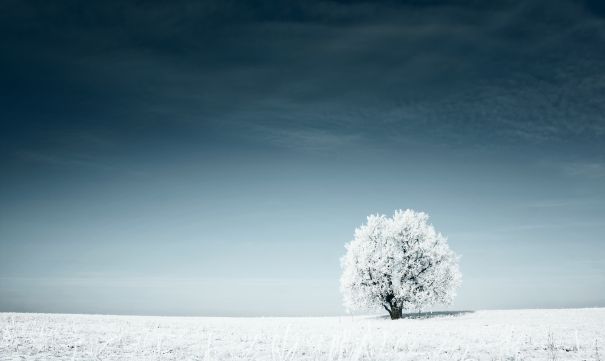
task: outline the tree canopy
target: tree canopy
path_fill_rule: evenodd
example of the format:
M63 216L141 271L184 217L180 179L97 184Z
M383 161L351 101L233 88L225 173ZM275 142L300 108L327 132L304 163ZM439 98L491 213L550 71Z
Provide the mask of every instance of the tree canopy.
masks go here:
M346 253L341 260L342 274L340 282L345 306L349 311L358 310L386 309L393 319L400 318L404 310L423 309L438 304L449 304L455 296L455 292L461 281L461 276L458 265L458 256L449 248L446 237L436 231L430 222L428 214L408 209L396 211L392 217L381 215L370 215L367 219L367 223L356 229L353 240L345 245Z

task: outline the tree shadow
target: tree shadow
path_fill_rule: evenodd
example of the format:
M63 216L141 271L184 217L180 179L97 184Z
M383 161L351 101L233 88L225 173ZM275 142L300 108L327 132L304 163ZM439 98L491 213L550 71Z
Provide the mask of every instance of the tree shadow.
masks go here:
M423 312L416 312L404 313L401 319L425 319L445 317L459 317L468 314L474 313L476 311L466 310L462 310L460 311L445 311ZM391 320L389 315L382 315L376 318Z
M416 319L428 318L451 317L457 317L472 313L475 311L467 310L463 310L459 311L443 311L412 313L404 313L402 319Z

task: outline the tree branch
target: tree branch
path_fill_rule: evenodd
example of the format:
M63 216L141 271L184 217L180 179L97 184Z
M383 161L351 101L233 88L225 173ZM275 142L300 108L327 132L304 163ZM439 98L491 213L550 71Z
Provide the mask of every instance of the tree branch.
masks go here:
M387 312L389 312L390 315L392 312L392 310L388 308L384 303L383 306Z

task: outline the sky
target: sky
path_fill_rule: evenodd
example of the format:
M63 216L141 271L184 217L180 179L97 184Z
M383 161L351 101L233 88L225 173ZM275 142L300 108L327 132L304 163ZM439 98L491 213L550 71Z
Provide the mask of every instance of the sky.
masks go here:
M346 1L179 0L173 1L39 1L8 0L0 2L0 311L173 315L241 316L344 315L339 289L340 261L346 244L369 214L392 214L394 210L410 208L429 213L436 229L447 236L451 248L461 256L462 285L451 309L486 309L605 306L605 3L599 0L521 1L424 0Z

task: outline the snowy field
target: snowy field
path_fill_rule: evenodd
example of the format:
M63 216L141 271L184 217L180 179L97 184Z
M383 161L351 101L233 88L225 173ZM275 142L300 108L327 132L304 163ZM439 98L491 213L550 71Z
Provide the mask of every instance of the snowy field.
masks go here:
M434 315L428 318L405 319L394 321L378 317L274 318L197 318L34 314L0 313L0 360L281 360L551 360L605 360L605 309L481 311L451 315Z

